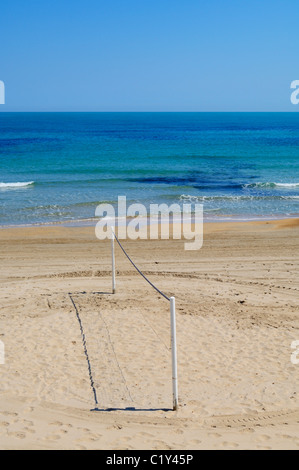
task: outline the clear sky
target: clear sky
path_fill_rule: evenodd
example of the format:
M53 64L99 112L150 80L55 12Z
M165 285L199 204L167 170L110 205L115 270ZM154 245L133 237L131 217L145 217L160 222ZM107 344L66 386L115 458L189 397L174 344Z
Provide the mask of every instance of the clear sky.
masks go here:
M290 104L291 82L299 79L299 0L43 0L0 0L0 80L5 82L6 104L0 106L0 111L291 111L299 111L299 106Z

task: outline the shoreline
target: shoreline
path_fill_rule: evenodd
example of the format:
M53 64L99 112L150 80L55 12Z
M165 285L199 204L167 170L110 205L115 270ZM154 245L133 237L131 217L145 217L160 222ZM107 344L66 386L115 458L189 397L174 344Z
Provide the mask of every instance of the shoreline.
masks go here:
M299 220L299 215L285 215L281 214L276 216L252 216L244 218L237 216L228 215L224 216L219 216L219 218L214 218L204 217L203 224L210 224L241 223L276 222L288 220ZM68 228L77 227L95 227L100 219L98 218L89 218L85 219L80 219L65 221L44 222L28 224L11 224L0 225L0 230L13 229L51 227L64 227ZM122 226L129 221L133 219L133 217L119 218L115 216L115 226ZM181 223L181 221L175 218L169 221L170 225L177 223ZM147 222L148 227L149 225L150 217L148 216L142 219ZM161 221L159 218L158 226L162 223L166 223L168 221Z

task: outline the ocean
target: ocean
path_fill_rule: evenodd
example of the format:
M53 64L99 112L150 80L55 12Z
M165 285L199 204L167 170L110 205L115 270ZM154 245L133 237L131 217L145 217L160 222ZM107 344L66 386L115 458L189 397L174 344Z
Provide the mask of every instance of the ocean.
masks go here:
M116 207L118 196L126 196L128 205L133 202L142 203L148 208L151 203L181 204L188 203L203 203L204 219L210 221L268 219L299 216L299 112L288 113L0 113L0 226L63 223L68 224L94 222L96 206L103 202L111 203Z

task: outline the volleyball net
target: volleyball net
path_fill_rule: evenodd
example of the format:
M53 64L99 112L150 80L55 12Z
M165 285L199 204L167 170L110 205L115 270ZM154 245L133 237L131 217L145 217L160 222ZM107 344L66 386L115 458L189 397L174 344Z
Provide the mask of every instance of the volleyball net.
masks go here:
M115 242L117 243L123 253L134 268L153 289L160 294L163 298L169 302L170 308L170 322L171 344L172 373L172 382L173 404L173 410L178 410L178 388L177 365L177 355L176 332L176 320L175 297L169 297L150 281L147 277L137 266L128 254L115 233L114 227L111 227L111 240L112 284L112 291L114 295L116 292L116 276L115 253Z

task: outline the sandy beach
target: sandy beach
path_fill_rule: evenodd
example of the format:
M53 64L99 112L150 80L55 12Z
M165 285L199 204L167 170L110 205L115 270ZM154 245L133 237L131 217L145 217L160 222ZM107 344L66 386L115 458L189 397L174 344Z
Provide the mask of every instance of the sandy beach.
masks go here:
M235 223L205 223L203 248L198 251L184 251L184 240L123 241L123 245L141 270L167 295L176 297L179 393L179 410L172 412L170 333L169 304L141 278L116 246L117 292L111 295L111 264L110 241L96 240L94 227L32 227L0 230L1 281L0 322L0 339L5 347L5 364L0 365L0 449L297 449L299 445L299 365L291 363L291 343L299 338L298 299L299 219L278 221Z

